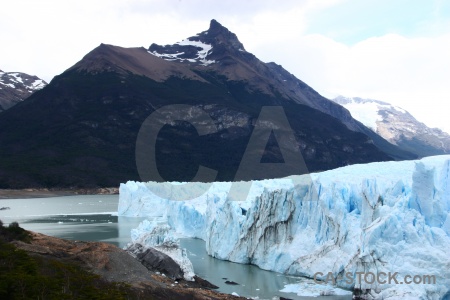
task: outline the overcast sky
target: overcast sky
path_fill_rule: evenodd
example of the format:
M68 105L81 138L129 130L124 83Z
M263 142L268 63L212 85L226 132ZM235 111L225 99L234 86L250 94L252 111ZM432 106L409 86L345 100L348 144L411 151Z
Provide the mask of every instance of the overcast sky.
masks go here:
M107 43L125 47L148 46L152 43L171 44L208 29L210 19L215 19L236 34L247 50L265 62L274 61L327 97L339 95L378 99L403 107L421 121L432 127L440 127L450 133L450 48L450 0L258 0L224 0L220 1L192 0L63 0L15 0L2 3L0 13L0 69L4 71L19 71L39 76L48 81L77 62L87 53L101 43Z

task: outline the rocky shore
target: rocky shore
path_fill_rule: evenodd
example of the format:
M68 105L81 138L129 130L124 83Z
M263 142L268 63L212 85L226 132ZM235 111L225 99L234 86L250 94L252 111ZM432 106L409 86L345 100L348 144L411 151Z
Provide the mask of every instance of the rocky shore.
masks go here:
M70 241L48 236L39 233L29 232L31 239L25 241L15 240L9 243L19 249L24 250L27 254L38 259L53 260L66 264L74 264L82 269L99 276L103 280L110 283L115 283L122 284L132 291L132 298L145 299L196 299L200 300L245 299L245 298L224 294L211 290L208 282L196 277L194 281L188 281L178 278L174 279L159 272L149 270L135 258L125 251L111 244L96 242Z

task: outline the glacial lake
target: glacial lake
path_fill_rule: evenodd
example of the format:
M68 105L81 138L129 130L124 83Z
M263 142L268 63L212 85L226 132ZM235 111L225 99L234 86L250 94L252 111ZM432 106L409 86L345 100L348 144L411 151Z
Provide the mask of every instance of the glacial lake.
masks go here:
M48 235L71 240L98 241L110 243L122 248L131 241L130 234L131 229L136 228L140 222L146 218L117 217L118 195L83 195L46 198L16 199L0 199L0 207L9 207L10 209L0 211L0 219L6 225L16 220L23 228ZM271 299L276 296L299 300L314 299L321 300L330 299L346 300L352 299L351 295L343 296L325 296L311 297L299 296L294 293L284 293L279 291L286 285L300 283L313 293L322 288L311 280L293 276L288 276L273 272L262 270L255 266L238 264L213 258L207 255L204 241L190 238L180 240L181 247L186 248L196 274L218 286L220 291L226 293L235 292L241 296L250 297L259 297L259 299ZM231 285L225 284L225 280L234 281L240 285Z

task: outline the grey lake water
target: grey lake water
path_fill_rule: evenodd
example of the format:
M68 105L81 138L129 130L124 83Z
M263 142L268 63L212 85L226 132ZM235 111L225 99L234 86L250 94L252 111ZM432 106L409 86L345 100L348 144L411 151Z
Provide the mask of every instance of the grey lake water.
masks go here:
M25 229L61 238L72 240L95 241L107 242L122 248L131 242L130 233L145 218L117 217L118 195L83 195L46 198L18 199L0 199L0 207L9 207L10 209L0 211L0 219L6 224L16 221ZM345 296L335 296L301 297L294 293L284 293L279 291L286 285L302 282L306 285L313 285L312 280L262 270L255 266L238 264L213 258L207 255L204 240L185 238L180 241L181 247L186 248L194 267L194 273L220 287L219 291L227 293L235 293L247 297L259 297L259 299L271 299L276 296L280 296L292 299L340 299L352 299L351 295ZM233 281L240 285L230 285L225 283L226 280Z

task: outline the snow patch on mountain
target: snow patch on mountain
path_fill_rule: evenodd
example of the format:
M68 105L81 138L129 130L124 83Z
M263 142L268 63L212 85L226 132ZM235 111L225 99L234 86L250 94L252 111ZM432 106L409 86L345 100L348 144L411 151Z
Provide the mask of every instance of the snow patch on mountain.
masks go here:
M42 80L34 76L31 76L23 73L13 72L0 72L0 86L2 85L7 86L11 88L20 88L25 89L29 91L35 91L41 89L47 84Z
M351 102L344 106L351 112L352 117L358 120L366 126L376 132L377 128L377 122L383 121L383 117L377 112L379 111L378 104L374 103L370 103L362 105L362 104Z
M196 61L202 65L206 66L210 64L215 63L215 60L209 60L205 58L211 53L212 47L211 45L204 43L200 41L190 40L189 38L179 42L175 43L175 46L191 46L197 49L196 55L188 58L184 57L178 57L187 53L181 51L173 53L160 53L156 51L147 51L151 54L169 61L180 61L182 62L187 61L195 63ZM177 47L173 47L177 49Z
M46 86L47 83L35 76L32 76L24 73L14 72L6 72L0 71L0 112L9 108L22 101L36 91L41 89Z
M382 122L384 120L383 115L379 113L382 110L395 110L401 113L407 113L403 109L393 106L388 103L376 100L370 99L364 99L356 97L347 97L339 96L332 100L343 106L349 110L353 118L355 118L366 126L377 132L378 126L378 122Z
M239 187L233 199L242 201L230 201L231 183L213 183L208 190L189 201L172 201L163 198L165 194L190 200L189 189L181 190L170 189L156 183L129 182L120 186L119 215L130 216L160 215L169 236L197 237L205 240L208 254L220 259L241 263L250 263L268 270L312 278L316 272L323 272L325 278L328 272L332 273L338 287L351 289L356 288L367 290L373 299L381 299L407 297L411 299L441 299L450 289L450 258L448 246L450 241L450 156L435 156L416 161L388 162L349 166L325 172L274 180L253 181L248 195L243 187ZM429 285L384 283L357 283L357 272L399 272L397 277L400 282L406 275L434 275L437 283ZM144 224L133 232L134 239L143 241L157 231L157 225L148 227ZM349 272L353 277L353 283L349 285L343 275ZM200 191L206 183L193 184Z
M188 39L186 39L182 41L177 43L177 44L182 45L190 45L194 46L198 48L202 48L202 50L199 50L197 54L199 59L205 59L208 54L209 51L211 51L212 47L211 45L206 44L199 41L192 41Z
M417 120L405 110L397 106L392 105L388 103L371 99L366 99L355 97L351 98L340 96L332 100L348 109L353 117L374 131L388 141L403 148L405 150L416 154L420 157L434 155L450 153L450 135L437 128L430 128Z
M40 79L36 79L35 81L31 83L31 85L30 89L34 90L38 90L41 89L46 86L46 85L45 81L44 81Z

